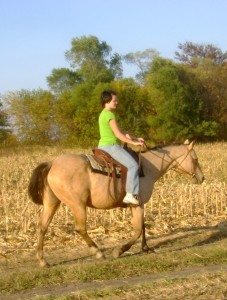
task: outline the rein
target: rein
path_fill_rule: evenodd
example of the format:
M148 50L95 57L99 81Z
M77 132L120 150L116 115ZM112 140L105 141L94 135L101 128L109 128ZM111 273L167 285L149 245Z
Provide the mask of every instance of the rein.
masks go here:
M176 158L172 158L170 155L169 158L174 162L176 162L176 165L173 166L169 169L172 169L177 172L182 171L186 174L193 178L196 177L195 170L192 172L187 171L183 166L182 168L182 165L185 160L188 156L192 150L193 149L189 149L188 151L187 149L186 155L185 153L181 155ZM160 156L155 153L150 149L148 148L153 155L155 155L160 158ZM182 160L179 162L176 160L179 158L184 155L185 155ZM163 157L162 159L167 162L169 161ZM179 169L181 170L178 170Z
M188 156L192 150L193 149L189 149L185 155L185 156L182 160L181 162L177 162L177 166L173 167L173 169L177 172L179 168L181 170L186 174L193 178L196 176L195 171L195 170L192 172L187 171L186 169L182 167L182 164ZM180 155L182 156L185 154ZM178 159L180 157L179 155ZM175 160L176 162L176 159Z

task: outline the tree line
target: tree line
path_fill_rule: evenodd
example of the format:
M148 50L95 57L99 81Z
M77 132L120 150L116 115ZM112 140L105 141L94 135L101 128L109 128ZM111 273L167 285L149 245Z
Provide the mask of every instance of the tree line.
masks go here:
M157 50L149 49L123 55L113 52L111 46L94 36L83 36L71 40L71 48L64 54L70 68L54 68L47 78L49 89L25 90L10 92L0 97L0 145L35 144L63 144L85 147L97 145L99 137L98 126L98 116L102 108L99 102L101 92L105 89L112 89L117 92L119 100L118 109L116 113L121 127L133 134L144 137L147 141L155 143L165 143L180 142L187 138L202 141L227 140L227 52L223 53L220 49L211 44L197 44L190 42L178 45L178 49L175 53L175 61L160 56ZM138 72L134 78L124 78L123 73L123 62L137 66Z

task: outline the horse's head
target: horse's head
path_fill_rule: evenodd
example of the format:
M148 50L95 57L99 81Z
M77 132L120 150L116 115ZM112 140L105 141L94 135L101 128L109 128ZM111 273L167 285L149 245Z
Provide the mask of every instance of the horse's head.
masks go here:
M202 183L204 180L204 175L200 166L196 153L194 149L194 142L189 143L185 142L184 144L185 152L180 156L176 159L177 164L176 162L175 168L186 175L191 179L192 183Z

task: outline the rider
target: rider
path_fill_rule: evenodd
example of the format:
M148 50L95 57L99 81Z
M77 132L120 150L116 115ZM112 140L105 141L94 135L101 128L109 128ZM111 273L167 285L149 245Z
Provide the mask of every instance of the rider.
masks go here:
M128 169L127 175L126 186L126 195L122 201L127 204L139 205L139 168L137 163L131 155L124 149L119 145L119 140L125 143L142 146L144 145L144 138L133 138L128 134L123 133L119 127L116 120L115 115L112 111L116 109L118 102L116 92L109 90L104 90L101 95L101 104L103 109L99 116L99 124L100 138L98 146L99 149L103 150L112 156L116 160L118 161Z

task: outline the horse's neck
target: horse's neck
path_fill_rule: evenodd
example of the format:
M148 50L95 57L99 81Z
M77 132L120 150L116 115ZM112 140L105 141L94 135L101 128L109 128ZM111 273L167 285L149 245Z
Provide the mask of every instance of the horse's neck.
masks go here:
M181 150L173 146L168 146L170 147L165 147L155 150L150 150L150 151L143 154L145 172L147 171L152 177L156 182L161 176L162 176L170 169L171 169L173 163L177 157L181 155L179 150Z

